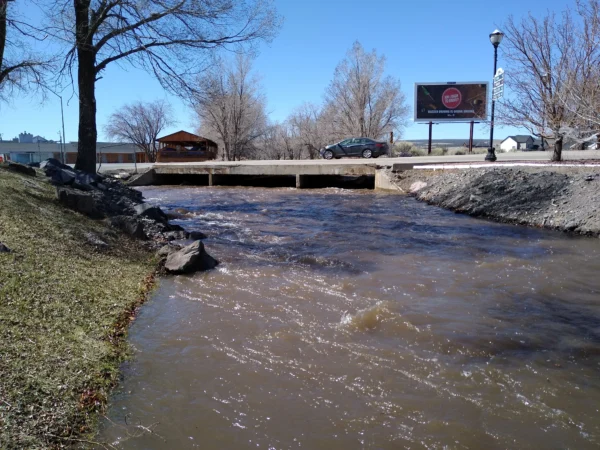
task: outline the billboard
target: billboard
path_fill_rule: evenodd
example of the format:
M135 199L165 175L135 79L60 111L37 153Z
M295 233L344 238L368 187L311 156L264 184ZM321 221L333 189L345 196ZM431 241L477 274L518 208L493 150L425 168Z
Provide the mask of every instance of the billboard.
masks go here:
M487 120L487 102L488 82L448 82L446 83L415 83L415 99L414 118L415 122L449 122L479 120Z

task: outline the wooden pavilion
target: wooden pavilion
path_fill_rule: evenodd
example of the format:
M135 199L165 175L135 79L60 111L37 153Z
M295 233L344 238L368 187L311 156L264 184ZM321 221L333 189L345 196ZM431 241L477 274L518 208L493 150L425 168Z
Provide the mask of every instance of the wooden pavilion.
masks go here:
M206 138L182 130L177 132L157 139L158 145L157 162L196 162L216 159L217 155L218 147L216 143Z

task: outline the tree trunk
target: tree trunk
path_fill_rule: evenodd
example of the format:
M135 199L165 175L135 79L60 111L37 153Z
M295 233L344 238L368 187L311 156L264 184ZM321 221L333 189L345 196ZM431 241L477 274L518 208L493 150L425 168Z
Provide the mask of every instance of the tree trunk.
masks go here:
M7 17L7 0L0 0L0 83L2 82L2 78L3 58L6 41Z
M96 143L97 139L95 85L96 74L95 69L95 52L93 48L93 39L89 32L89 6L90 0L74 0L76 19L76 34L78 65L79 108L78 153L75 168L90 173L96 173Z
M555 141L554 147L554 151L552 157L552 161L561 161L562 159L563 138L563 136L558 136Z

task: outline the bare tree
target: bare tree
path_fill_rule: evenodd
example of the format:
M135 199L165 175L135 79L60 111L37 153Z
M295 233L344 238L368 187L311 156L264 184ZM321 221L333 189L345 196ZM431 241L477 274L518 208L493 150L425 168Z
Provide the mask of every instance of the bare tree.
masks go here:
M220 59L199 78L200 93L195 98L195 109L201 124L201 128L206 135L217 137L217 141L222 145L225 159L230 160L238 160L252 156L255 150L258 138L262 136L267 128L267 119L265 109L265 101L258 78L251 74L251 59L238 53L233 64L229 64Z
M345 59L336 67L333 79L326 92L326 107L333 113L333 120L339 134L350 136L361 136L379 139L395 129L399 137L408 117L409 111L399 80L390 76L384 77L385 57L377 55L375 49L370 53L365 52L360 42L355 42L353 46L348 52Z
M318 157L320 149L337 137L333 131L332 116L326 114L326 110L314 104L308 103L296 109L289 117L288 121L300 146L305 149L310 159L314 159Z
M280 134L280 124L273 124L266 127L263 133L256 141L254 151L251 155L247 155L252 159L275 160L281 160L286 159L286 153L281 141Z
M145 153L150 162L156 162L157 151L156 140L161 132L167 127L175 124L171 118L172 112L170 105L161 99L153 102L143 102L139 101L131 104L125 105L109 117L105 130L106 135L113 139L119 140L132 143Z
M505 25L506 43L502 47L508 66L506 72L506 83L512 94L500 103L499 114L500 121L508 125L525 127L534 135L554 141L552 160L559 162L562 158L563 143L566 136L572 137L580 132L583 124L582 117L585 103L569 94L577 83L579 93L588 89L598 62L596 53L598 33L594 32L593 37L587 35L588 30L581 20L574 20L571 10L567 10L560 14L549 12L542 18L537 18L530 14L519 22L510 16Z
M35 54L31 51L27 41L41 40L45 37L36 36L28 32L27 25L10 17L9 12L9 0L0 0L0 99L6 100L13 91L24 91L41 88L43 84L43 78L45 71L50 67L50 62Z
M279 20L270 0L157 0L149 1L127 0L75 0L71 3L57 0L38 0L49 14L49 32L69 46L62 73L72 74L76 64L77 83L79 98L79 119L77 168L91 172L95 172L96 146L97 135L95 85L109 65L128 63L146 70L154 75L166 89L186 97L193 88L193 82L206 66L202 63L217 50L221 48L246 44L251 45L259 41L271 39L279 25Z
M574 141L576 146L584 148L587 143L598 140L600 125L600 0L589 0L585 1L577 0L578 25L576 34L578 58L568 72L564 90L560 94L560 100L569 111L576 116L577 126L566 131L566 135Z
M286 159L294 160L301 159L304 152L296 130L289 120L277 125L277 136L278 144L285 154Z

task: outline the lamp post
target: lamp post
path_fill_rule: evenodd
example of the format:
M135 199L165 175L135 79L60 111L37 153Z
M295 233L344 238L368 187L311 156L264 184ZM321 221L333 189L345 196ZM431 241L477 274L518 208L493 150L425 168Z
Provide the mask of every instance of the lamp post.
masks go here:
M492 95L491 119L490 124L490 141L487 155L484 160L493 162L497 160L495 153L495 149L493 145L494 119L495 105L495 101ZM495 78L497 67L497 49L504 36L502 32L497 29L489 35L492 44L494 48L494 71L493 73Z
M65 133L64 122L63 103L62 96L58 94L52 90L48 88L49 91L58 97L59 97L61 106L62 131L61 153L61 161L64 165L65 164L66 142Z

